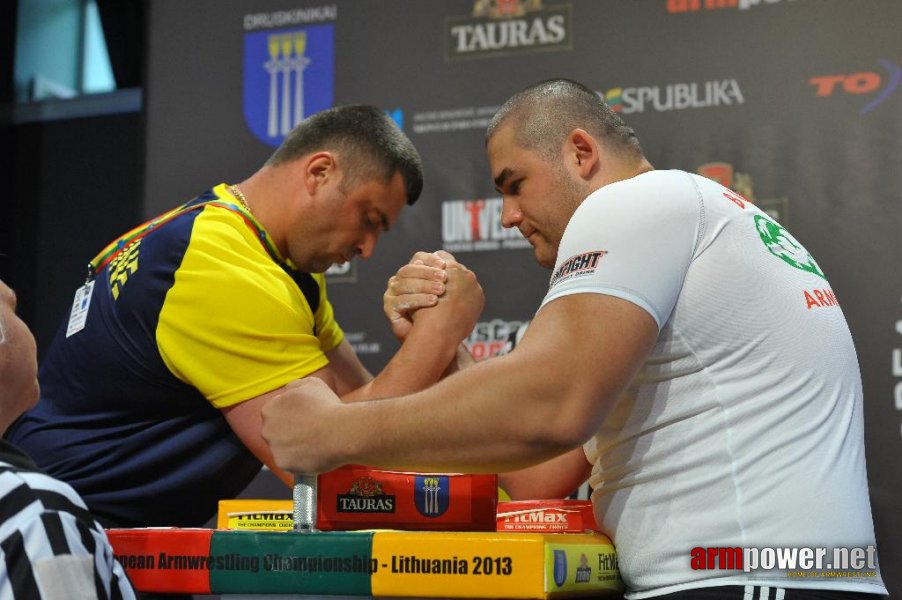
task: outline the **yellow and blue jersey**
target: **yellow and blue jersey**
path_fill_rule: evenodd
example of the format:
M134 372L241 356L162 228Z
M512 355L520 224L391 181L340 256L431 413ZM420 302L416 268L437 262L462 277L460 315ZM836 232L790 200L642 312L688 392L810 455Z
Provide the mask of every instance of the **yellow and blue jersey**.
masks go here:
M218 499L233 497L248 484L262 466L230 429L220 410L277 388L328 365L325 353L344 339L327 298L324 275L301 273L280 257L263 229L220 184L170 214L163 222L111 245L107 259L96 273L84 328L67 337L67 323L63 324L40 367L41 401L12 427L6 437L29 452L46 472L72 485L96 514L124 526L201 526L215 511Z

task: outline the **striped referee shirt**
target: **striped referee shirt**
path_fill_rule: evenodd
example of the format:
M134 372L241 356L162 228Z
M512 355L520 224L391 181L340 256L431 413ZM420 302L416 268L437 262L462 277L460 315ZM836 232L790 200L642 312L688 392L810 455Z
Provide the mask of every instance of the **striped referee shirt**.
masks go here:
M0 599L23 600L135 599L135 594L121 566L113 557L112 549L102 527L97 523L75 491L68 485L40 472L31 460L17 448L0 439Z

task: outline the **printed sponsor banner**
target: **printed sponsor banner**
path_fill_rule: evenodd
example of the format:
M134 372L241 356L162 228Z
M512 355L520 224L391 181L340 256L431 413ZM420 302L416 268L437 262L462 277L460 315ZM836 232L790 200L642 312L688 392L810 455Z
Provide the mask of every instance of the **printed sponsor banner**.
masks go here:
M229 500L220 500L218 504L217 520L216 529L231 530L294 531L293 500L241 499L231 499Z
M766 198L757 198L754 191L753 179L750 174L734 170L733 164L725 162L710 162L698 166L696 172L700 175L707 177L736 192L746 201L755 205L775 220L784 226L788 226L789 212L789 201L788 197Z
M365 532L317 534L313 533L230 532L218 532L211 540L210 553L215 556L227 556L247 557L249 568L237 570L209 570L211 593L295 593L301 590L308 594L352 595L368 595L370 591L370 575L374 569L371 553L372 533Z
M323 530L350 530L374 527L401 529L483 531L494 530L497 504L497 475L442 475L396 472L351 465L318 476L317 527Z
M733 79L697 82L675 83L670 84L633 87L617 87L609 89L602 95L614 112L625 114L642 113L647 111L664 112L691 109L701 109L724 106L744 105L745 100L738 81Z
M145 528L107 530L115 554L139 592L200 593L297 594L381 597L491 598L564 598L589 593L600 595L620 592L621 586L615 571L617 559L607 558L612 550L609 538L600 534L551 534L432 532L336 532L288 533ZM546 576L550 556L561 553L576 557L573 570L562 571L561 584L554 587Z
M597 528L591 502L587 500L568 500L514 501L498 502L497 531L514 531L555 532L560 533L564 532L579 533Z
M353 260L340 264L334 264L327 269L325 273L327 284L344 283L357 283L358 261Z
M398 0L394 4L307 0L253 9L235 1L197 0L188 11L179 3L152 3L147 84L155 93L146 96L147 144L144 199L146 216L159 214L217 182L251 174L271 152L270 115L269 35L292 35L287 53L276 43L277 60L304 62L302 115L319 106L367 102L389 111L403 126L424 158L425 184L419 203L403 212L396 231L381 241L372 260L354 262L327 275L336 316L369 369L378 373L397 344L381 317L381 297L387 278L417 250L447 249L476 272L486 293L486 312L467 344L483 357L498 355L502 329L533 315L553 273L537 270L529 243L501 225L501 201L490 180L484 148L484 129L503 102L520 87L549 77L567 76L594 87L633 128L655 168L697 171L723 183L763 211L778 228L761 221L762 243L773 249L774 269L797 269L781 256L812 267L781 232L789 230L817 257L817 268L829 274L830 286L813 283L797 294L809 311L843 310L855 340L867 398L864 413L871 495L881 562L893 565L902 546L902 517L897 509L902 493L902 466L879 458L902 453L902 359L891 364L902 345L900 334L888 332L899 319L899 283L902 221L894 179L900 142L898 112L902 74L895 26L902 18L901 3L881 0L868 12L851 3L801 0L659 0L649 3L603 3L592 0L457 0L453 3ZM276 72L276 130L281 128L284 105L292 125L297 76ZM893 596L902 591L902 574L883 573ZM662 62L647 44L666 39L668 60ZM255 126L245 114L245 103L254 104ZM302 53L294 36L307 32ZM786 52L788 41L807 52ZM579 555L568 558L569 567L581 564ZM836 243L838 230L842 239L869 243ZM764 27L775 18L781 27Z
M608 579L600 578L596 567L588 580L576 583L577 577L585 577L576 571L581 567L580 556L585 555L587 560L614 552L607 537L601 535L505 533L434 533L378 532L373 541L373 556L380 568L373 576L372 589L374 596L398 596L475 598L546 598L557 592L574 591L601 593L620 591L619 575ZM556 585L551 573L556 568L555 557L558 551L566 558L575 557L572 568L561 571L561 585ZM604 572L604 577L613 575L609 570Z
M893 391L893 405L896 411L902 411L902 338L896 337L891 353L891 367L892 381L894 382ZM902 337L902 318L895 321L894 328L895 333ZM898 433L902 438L902 426L900 424ZM900 303L902 305L902 295L898 295Z
M446 201L442 203L442 237L443 249L449 252L477 252L510 249L531 248L530 243L524 238L517 228L505 228L501 222L502 197L494 198Z
M414 114L412 119L413 123L412 134L444 133L468 130L484 131L489 124L491 119L500 107L495 105L488 106L452 108L421 111Z
M381 353L381 342L370 340L367 332L345 332L345 338L351 345L357 355L377 355Z
M473 358L477 361L508 353L516 344L522 336L521 328L529 321L507 320L497 318L490 321L478 322L468 338L464 342Z
M206 594L211 594L209 571L205 558L211 555L211 541L213 530L202 529L155 530L151 529L112 529L106 531L115 557L126 570L129 579L137 591ZM217 568L230 569L250 568L249 563L242 565L243 561L234 557L224 557L220 563L212 562Z
M868 100L859 110L859 115L864 116L877 108L891 97L896 91L902 81L902 67L886 58L882 58L877 61L885 74L872 71L861 71L844 74L818 75L810 78L809 82L815 89L815 95L819 97L831 97L835 95L860 95Z
M451 61L528 53L573 50L572 20L572 4L544 5L542 0L475 0L471 16L450 17L446 19L446 60Z
M579 536L561 536L559 537L550 536L546 549L546 580L554 582L554 590L565 591L574 591L601 590L616 591L622 589L622 582L619 575L619 568L614 548L610 543L588 544Z
M666 0L665 6L668 13L688 13L703 11L717 11L729 9L747 10L761 6L771 6L775 4L785 4L797 2L799 0Z

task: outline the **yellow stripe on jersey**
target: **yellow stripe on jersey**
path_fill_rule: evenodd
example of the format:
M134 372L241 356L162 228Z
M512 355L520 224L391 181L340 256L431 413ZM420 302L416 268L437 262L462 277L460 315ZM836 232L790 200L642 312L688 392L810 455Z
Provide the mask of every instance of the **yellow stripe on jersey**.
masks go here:
M325 294L325 277L321 274L312 275L320 287L320 305L316 315L312 314L302 292L288 274L272 260L252 231L236 213L217 207L206 207L196 218L189 243L160 313L156 336L158 348L166 366L177 378L196 388L217 408L227 407L276 389L294 379L303 377L329 364L324 352L337 346L344 339ZM226 201L233 201L218 185L214 191Z

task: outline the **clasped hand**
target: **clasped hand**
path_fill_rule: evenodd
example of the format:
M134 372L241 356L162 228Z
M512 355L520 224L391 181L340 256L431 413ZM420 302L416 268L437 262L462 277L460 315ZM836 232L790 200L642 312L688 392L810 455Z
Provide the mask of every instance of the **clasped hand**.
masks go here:
M383 298L384 311L394 334L402 343L412 328L415 320L421 319L430 321L430 326L439 327L449 335L456 337L458 342L466 338L475 326L484 305L484 294L475 274L460 263L449 253L442 251L431 253L418 251L408 263L400 268L396 274L389 279Z
M291 472L313 474L329 471L355 458L355 441L363 432L355 430L357 422L344 413L363 407L345 404L329 386L317 377L307 377L288 384L262 407L262 431L277 466ZM395 336L403 342L414 327L428 328L430 339L446 339L449 344L458 345L473 329L484 305L484 295L475 275L446 252L440 251L435 253L419 252L389 280L383 298L385 312Z

